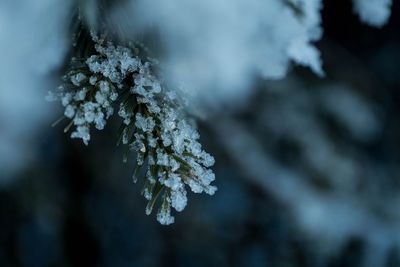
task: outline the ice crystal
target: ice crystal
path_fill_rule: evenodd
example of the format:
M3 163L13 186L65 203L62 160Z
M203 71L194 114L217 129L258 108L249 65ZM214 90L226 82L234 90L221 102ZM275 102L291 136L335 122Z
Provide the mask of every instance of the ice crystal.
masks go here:
M150 175L146 175L147 185L143 191L144 197L150 201L145 212L149 214L152 210L153 204L163 188L162 204L157 214L158 221L162 224L170 224L174 220L171 214L171 207L179 212L183 210L187 202L185 185L189 187L193 192L198 193L204 192L212 195L217 189L209 184L215 179L210 177L211 171L207 168L213 165L214 161L213 157L204 151L198 141L199 135L195 128L185 118L182 112L170 98L162 97L162 88L159 81L152 75L150 62L144 64L138 63L139 72L134 75L134 86L130 89L131 94L125 104L120 106L119 114L125 123L123 143L130 143L129 147L148 160L147 171ZM143 162L138 162L139 167ZM150 176L154 180L149 180Z
M187 188L196 193L204 192L211 195L216 191L216 187L210 184L215 178L213 172L209 169L214 163L214 158L203 150L199 140L199 134L173 91L163 87L161 82L154 73L155 62L150 60L144 61L134 54L134 49L129 47L115 46L93 35L95 53L82 61L73 61L71 71L65 76L63 85L59 87L55 93L50 93L48 99L53 100L59 100L65 108L64 115L71 120L66 129L75 127L71 134L71 138L81 138L86 145L90 140L90 129L92 125L99 130L104 128L107 120L114 112L114 104L118 104L118 115L122 120L120 142L136 154L136 167L133 177L136 182L141 169L145 169L144 183L142 194L148 201L145 214L150 214L158 199L161 203L157 213L157 220L162 224L167 225L174 222L174 218L171 214L171 208L180 213L187 205ZM129 157L125 154L124 161Z
M112 103L116 101L118 95L114 86L107 80L100 80L100 77L96 77L95 74L81 72L83 67L80 63L79 65L74 67L64 78L64 85L59 87L55 93L49 95L49 100L59 99L65 108L64 116L72 120L71 122L76 128L71 134L71 138L80 138L87 145L90 139L90 129L91 125L94 125L96 129L101 130L105 127L106 121L114 112L112 105ZM93 75L89 77L86 75ZM70 127L69 125L66 130Z

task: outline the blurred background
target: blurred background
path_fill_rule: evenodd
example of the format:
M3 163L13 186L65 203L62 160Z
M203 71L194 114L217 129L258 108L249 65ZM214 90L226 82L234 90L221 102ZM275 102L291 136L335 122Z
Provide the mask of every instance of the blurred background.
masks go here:
M23 94L7 89L9 76L28 75L19 69L20 64L26 64L39 73L65 60L57 51L63 49L52 34L39 41L25 31L18 31L38 47L57 47L56 52L49 52L54 61L41 65L40 54L28 63L22 59L13 66L2 66L0 80L0 266L48 267L53 266L208 266L341 267L400 267L400 4L394 0L391 18L387 25L379 29L369 27L361 23L353 12L350 1L325 0L322 13L324 36L316 45L321 52L326 78L320 78L305 68L294 67L285 79L273 82L260 80L253 86L258 88L241 104L224 112L219 110L199 124L202 144L216 159L215 171L218 190L214 196L190 194L187 208L176 216L175 224L166 227L158 224L154 217L144 215L145 200L140 194L140 185L132 182L133 163L122 164L122 150L115 147L115 121L105 131L95 133L88 147L64 134L61 126L50 126L63 112L58 106L44 102L45 90L57 85L59 73L50 73L55 80L43 87L36 83ZM6 22L7 9L0 9L0 34L10 29ZM14 43L1 37L2 56L14 57L6 50ZM51 22L36 27L57 27L58 13ZM15 23L13 30L23 29ZM23 42L20 51L25 51Z

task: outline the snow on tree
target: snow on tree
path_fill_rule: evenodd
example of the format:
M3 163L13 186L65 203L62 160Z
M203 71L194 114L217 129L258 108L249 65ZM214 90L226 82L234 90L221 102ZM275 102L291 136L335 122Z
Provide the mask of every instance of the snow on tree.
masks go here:
M60 65L60 57L66 54L64 41L68 24L80 26L72 28L73 56L70 67L59 88L48 95L49 100L59 100L65 109L64 116L70 121L64 130L71 130L71 137L81 139L86 146L90 140L92 127L102 131L113 114L121 119L120 142L130 151L135 151L137 167L134 175L135 181L141 170L145 171L143 195L149 201L145 213L150 214L157 199L162 198L156 219L163 224L172 224L171 207L180 212L186 207L188 187L195 193L215 194L216 187L210 184L216 179L211 169L214 163L214 158L203 150L195 124L196 111L193 106L216 108L222 103L239 100L249 92L255 77L266 79L283 79L293 63L310 68L320 78L324 75L320 54L314 43L322 38L321 15L323 0L181 0L159 1L151 0L105 1L82 1L69 5L59 5L58 12L48 12L53 5L43 0L34 5L24 5L33 9L12 12L12 4L0 3L0 12L10 9L9 15L0 17L0 21L12 22L28 13L34 20L43 14L52 13L50 26L50 32L37 28L21 27L22 33L16 37L0 24L0 33L11 40L21 39L27 34L34 36L36 40L46 40L51 35L51 43L40 53L36 55L37 46L27 55L12 50L16 57L5 57L4 67L14 66L13 62L34 64L39 63L45 74ZM364 23L374 26L383 26L390 17L391 0L354 0L354 9ZM6 69L2 69L2 81L9 85L21 80L20 76L5 77ZM155 60L146 47L155 42L161 52ZM0 51L7 51L9 44L0 43ZM136 41L143 41L144 45L137 45ZM54 46L60 47L56 52Z
M93 39L96 53L83 61L73 58L71 69L64 78L64 84L60 86L56 92L50 92L48 100L59 100L65 108L65 117L72 119L65 130L75 127L71 134L71 138L81 138L86 146L90 139L90 129L92 125L99 130L104 129L106 122L114 112L113 103L119 103L118 115L122 120L122 129L120 141L137 154L136 162L137 166L133 177L135 182L140 168L146 163L145 183L142 192L147 201L146 214L150 214L159 195L162 194L162 203L157 214L157 220L162 224L170 224L174 222L174 218L171 214L171 207L180 212L185 208L187 201L186 185L195 193L200 193L204 192L211 195L215 193L216 187L209 184L215 180L215 174L209 169L214 163L214 158L204 151L198 141L199 135L193 125L186 117L185 112L179 104L173 91L168 91L155 76L152 68L155 63L150 60L145 62L138 57L134 55L134 48L116 46L93 35Z
M391 10L392 0L353 0L355 12L357 13L362 21L372 26L379 27L383 26L388 20L390 16Z

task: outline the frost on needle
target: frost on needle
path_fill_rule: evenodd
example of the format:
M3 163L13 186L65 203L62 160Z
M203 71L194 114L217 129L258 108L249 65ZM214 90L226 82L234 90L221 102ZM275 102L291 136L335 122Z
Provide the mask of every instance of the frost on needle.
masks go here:
M135 183L142 172L144 182L142 194L148 201L146 208L146 214L150 214L158 200L160 204L157 213L157 220L162 224L167 225L174 222L174 218L171 214L171 207L180 213L187 205L187 188L196 193L204 192L210 195L214 194L217 188L211 184L216 177L210 168L214 163L214 158L203 150L198 140L199 136L194 124L187 114L174 93L164 87L154 73L155 63L151 60L143 60L136 55L135 49L130 47L116 46L93 35L94 49L95 53L83 59L73 59L70 70L64 78L64 83L54 92L49 93L49 100L59 100L65 108L64 114L70 121L65 131L73 128L71 138L80 138L87 145L90 140L90 131L92 126L99 130L103 129L107 121L117 108L118 117L122 120L120 136L120 142L130 151L136 152L136 167L133 175ZM127 160L126 154L123 161Z

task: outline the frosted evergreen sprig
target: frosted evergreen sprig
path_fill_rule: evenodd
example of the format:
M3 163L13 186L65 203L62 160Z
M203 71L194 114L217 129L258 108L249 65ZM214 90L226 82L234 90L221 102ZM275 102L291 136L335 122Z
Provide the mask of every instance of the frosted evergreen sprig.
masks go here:
M112 104L117 100L118 94L116 88L108 79L104 79L102 76L91 73L86 69L85 65L78 62L73 62L74 67L63 78L64 83L57 88L56 92L49 92L48 100L60 100L65 109L64 116L71 120L65 129L66 133L73 125L75 128L71 134L71 138L81 138L86 146L90 139L90 128L93 124L96 129L100 130L104 129L107 119L113 114L114 110Z
M128 149L123 161L127 161L128 152L132 151L136 152L136 165L133 176L136 183L140 173L144 173L142 194L148 201L145 214L150 215L158 199L161 203L157 213L157 220L162 224L167 225L174 222L174 218L171 214L171 207L180 213L187 205L187 186L193 193L200 193L204 192L212 196L217 188L211 184L216 177L210 168L214 163L214 158L203 150L198 140L199 136L194 124L187 115L174 91L168 90L164 87L154 73L155 61L148 59L144 61L136 55L133 48L114 45L99 38L93 36L95 54L83 59L73 59L70 70L64 78L64 83L54 92L49 94L50 100L59 100L65 108L64 116L71 120L65 130L75 127L71 134L71 138L81 138L86 145L90 139L90 129L93 124L98 130L103 129L107 120L114 112L115 107L119 108L117 113L122 120L120 142Z
M214 163L214 158L204 151L198 141L199 135L193 126L184 118L182 113L173 101L174 97L163 94L160 84L151 73L149 64L140 65L140 71L134 77L134 85L130 90L130 94L127 100L120 105L119 115L123 118L125 126L121 137L122 143L128 145L129 149L137 152L137 169L134 175L135 181L137 173L146 160L147 162L144 187L142 193L149 202L146 208L146 214L150 214L159 195L162 194L162 204L158 211L157 216L158 221L163 224L173 223L174 219L171 215L171 207L180 212L186 207L187 199L186 185L195 193L204 192L211 195L216 191L216 187L209 184L216 178L210 168Z

